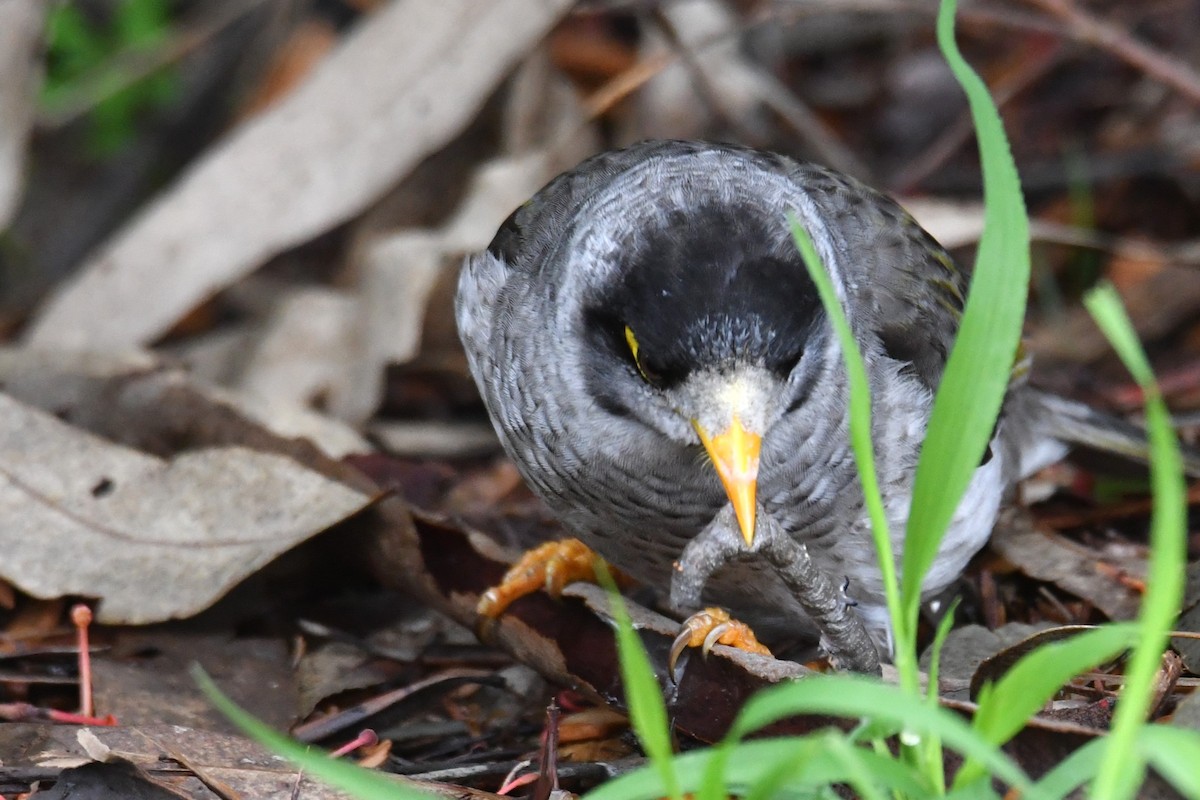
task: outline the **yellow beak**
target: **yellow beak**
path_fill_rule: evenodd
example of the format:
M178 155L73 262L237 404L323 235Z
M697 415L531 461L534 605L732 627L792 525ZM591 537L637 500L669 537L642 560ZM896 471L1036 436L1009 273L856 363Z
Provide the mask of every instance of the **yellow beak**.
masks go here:
M746 431L735 415L729 428L716 436L710 436L697 422L693 424L719 475L735 512L741 532L748 546L753 544L756 520L756 486L761 446L761 436Z

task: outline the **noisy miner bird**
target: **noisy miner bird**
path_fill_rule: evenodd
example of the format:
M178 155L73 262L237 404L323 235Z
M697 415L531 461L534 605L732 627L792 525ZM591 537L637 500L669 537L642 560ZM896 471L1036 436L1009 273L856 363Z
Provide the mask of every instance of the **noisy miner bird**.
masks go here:
M721 144L685 141L651 141L593 157L549 183L505 222L486 251L467 257L459 283L455 314L469 364L500 440L526 480L582 544L645 585L671 588L677 613L693 612L700 598L726 609L769 641L811 632L817 612L804 587L817 578L844 591L840 608L852 606L885 659L891 647L884 592L848 434L848 385L840 348L790 233L789 214L809 232L838 291L869 372L879 477L896 552L900 553L914 474L934 395L959 324L970 275L895 202L843 174L775 154ZM1021 477L1062 456L1068 443L1083 441L1136 452L1143 447L1139 430L1014 381L989 447L970 483L922 588L927 595L947 588L987 540L1007 489ZM590 554L576 542L542 549L517 567L504 586L486 595L480 609L494 616L518 594L590 573ZM740 552L679 560L702 531L724 525L745 537ZM758 643L714 610L704 631L755 650ZM766 527L773 527L786 555L771 560L751 552ZM874 650L849 664L869 669L880 657ZM793 575L792 560L808 560L810 569Z

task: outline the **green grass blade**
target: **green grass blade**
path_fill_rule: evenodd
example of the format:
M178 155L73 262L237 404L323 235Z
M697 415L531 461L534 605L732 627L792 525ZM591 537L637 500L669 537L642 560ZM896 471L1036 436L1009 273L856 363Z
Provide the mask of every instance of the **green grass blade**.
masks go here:
M1067 640L1043 644L1023 657L996 683L985 687L972 723L975 730L993 744L999 746L1011 739L1060 689L1070 678L1113 658L1136 641L1137 627L1129 622L1105 626L1081 633ZM969 759L956 776L955 785L962 785L983 775L982 764Z
M1065 797L1091 779L1096 773L1105 754L1105 739L1096 738L1076 750L1056 765L1039 780L1036 785L1039 791L1044 792L1047 798L1058 798Z
M1200 798L1200 771L1195 766L1200 763L1200 732L1158 724L1144 725L1138 732L1137 745L1144 758L1184 797ZM1100 771L1101 765L1108 757L1109 739L1097 738L1078 749L1041 778L1036 785L1050 798L1064 797L1089 781Z
M349 762L332 758L323 752L316 752L267 726L240 708L224 695L198 664L191 668L191 675L209 701L249 737L299 765L307 773L362 800L429 800L437 795L417 789L400 779L389 778L377 771L363 768Z
M930 649L931 655L927 678L926 703L935 708L939 702L939 682L940 658L945 642L952 627L960 599L956 598L952 602L939 622ZM935 780L939 794L944 794L945 788L944 772L942 768L943 754L940 738L932 734L922 742L921 753L922 762L925 766L925 773Z
M596 567L598 580L607 590L611 608L616 625L616 636L623 683L632 727L654 768L660 774L666 794L674 800L681 800L682 796L675 767L667 712L661 689L648 656L634 629L623 599L606 567L601 564Z
M1000 118L984 83L962 58L954 39L955 0L943 0L938 17L938 42L947 61L967 96L978 137L983 177L985 204L984 232L979 245L975 269L963 319L936 396L933 413L919 458L903 554L902 587L906 626L915 627L919 609L921 585L959 501L983 455L1007 389L1021 334L1030 272L1029 227L1019 181Z
M854 790L857 796L863 800L885 800L885 796L877 785L877 778L866 756L870 751L853 747L844 737L834 735L827 739L831 751L830 755L846 770L847 782Z
M949 747L968 757L982 761L990 773L1019 788L1029 787L1029 780L1010 759L957 715L939 707L932 707L922 697L859 676L832 675L810 677L766 690L751 698L737 718L729 734L729 740L735 740L787 716L806 713L834 715L851 718L864 718L892 723L898 731L914 732L922 736L938 736Z
M808 232L793 215L791 219L792 234L839 342L847 373L849 388L849 422L851 443L871 525L871 530L882 575L888 609L894 623L900 619L900 594L887 517L876 472L871 420L871 401L870 388L862 355L832 283ZM916 693L919 679L912 628L898 628L893 631L895 642L895 661L903 686Z
M853 782L869 774L871 786L913 797L928 797L932 795L931 787L913 768L890 756L855 748L851 766L841 755L848 745L840 732L823 732L807 736L763 739L736 744L731 749L732 756L725 771L728 791L740 795L763 798L769 797L810 796L815 791L834 784ZM665 788L661 774L651 767L643 767L614 779L588 793L585 800L655 800L664 796ZM717 750L703 749L676 756L675 762L684 792L698 792L703 788Z
M1139 732L1139 748L1149 763L1185 797L1200 798L1200 751L1200 732L1193 730L1162 725L1146 725Z
M1119 697L1106 753L1091 791L1097 800L1133 797L1145 771L1144 751L1134 746L1148 710L1153 690L1153 679L1183 598L1186 552L1187 518L1186 492L1181 453L1159 388L1132 326L1114 289L1107 285L1090 292L1083 301L1142 390L1146 399L1146 418L1151 454L1151 482L1153 497L1146 590L1138 620L1140 638L1130 658L1126 682Z

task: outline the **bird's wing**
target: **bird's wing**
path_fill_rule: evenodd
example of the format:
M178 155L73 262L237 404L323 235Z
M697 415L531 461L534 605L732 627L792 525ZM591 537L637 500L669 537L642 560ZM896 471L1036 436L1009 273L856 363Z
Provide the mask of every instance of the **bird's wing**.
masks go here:
M655 153L673 147L671 142L647 142L627 149L598 154L554 178L517 209L503 222L486 250L470 255L464 260L456 300L456 321L475 379L483 386L490 386L496 357L491 351L493 316L498 301L509 279L527 280L533 271L544 267L543 254L557 242L584 201L614 176L643 162Z
M1025 386L1012 400L1020 415L1031 422L1029 435L1040 435L1071 446L1087 448L1119 456L1145 465L1150 462L1150 449L1145 428L1082 403ZM1200 450L1181 442L1180 448L1185 474L1193 478L1200 478ZM1023 473L1027 475L1053 461L1045 461L1022 465Z
M673 140L655 140L638 143L624 149L600 153L585 160L572 169L554 178L528 201L516 209L502 225L488 247L488 251L506 263L510 269L527 270L540 263L545 250L555 244L585 201L615 177L632 168L642 166L654 158L671 157L704 151L712 146L704 143Z
M557 242L583 202L613 177L662 151L675 149L685 143L667 142L646 142L623 150L601 153L582 162L574 168L555 177L506 219L485 251L469 255L463 263L456 302L456 322L476 380L489 386L494 356L490 355L490 341L494 309L505 285L515 275L524 277L543 266L545 251Z
M958 266L949 255L897 202L849 177L814 165L791 162L787 173L816 204L835 243L835 251L843 254L839 267L846 283L849 301L863 328L875 332L887 356L913 365L914 371L929 388L936 389L959 326L970 278L970 269Z

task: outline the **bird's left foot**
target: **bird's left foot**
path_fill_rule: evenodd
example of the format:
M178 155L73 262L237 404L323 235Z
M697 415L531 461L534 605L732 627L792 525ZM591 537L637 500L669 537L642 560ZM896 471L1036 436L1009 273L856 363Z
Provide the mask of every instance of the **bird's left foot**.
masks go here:
M749 552L758 554L769 564L822 633L822 641L828 646L832 661L851 671L873 674L880 673L880 654L854 607L856 602L846 596L814 562L803 543L792 538L771 515L760 510L753 545L747 550L738 528L733 508L727 505L716 516L711 523L686 545L672 575L670 605L677 610L697 607L709 577L723 566Z
M686 647L701 647L702 654L706 656L715 644L722 644L737 648L746 652L770 656L770 650L759 642L751 628L744 623L732 618L728 612L721 608L709 607L688 617L683 623L680 632L672 644L668 664L669 673L674 675L677 660Z

